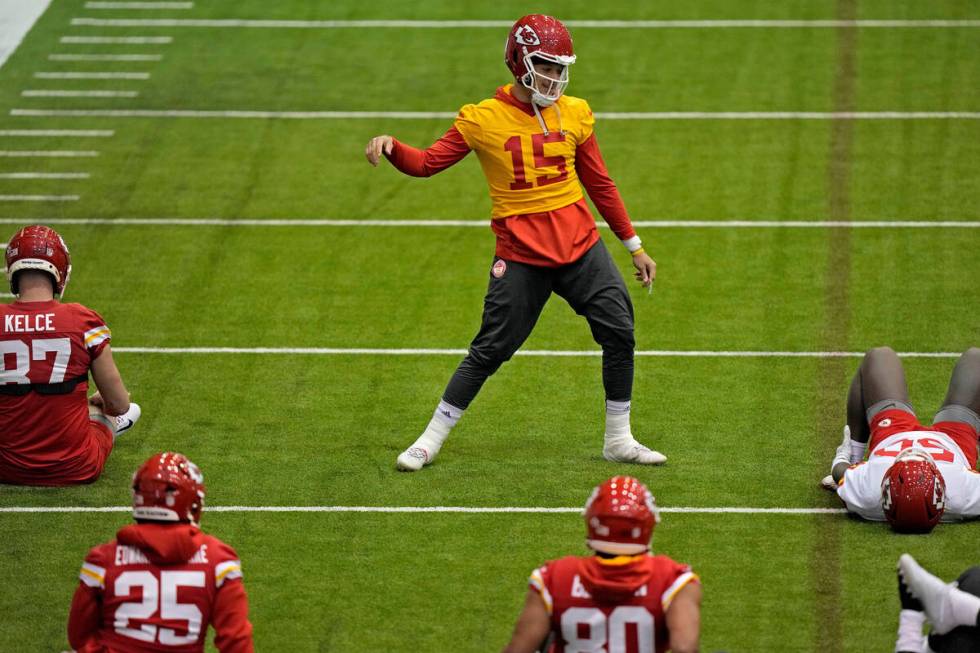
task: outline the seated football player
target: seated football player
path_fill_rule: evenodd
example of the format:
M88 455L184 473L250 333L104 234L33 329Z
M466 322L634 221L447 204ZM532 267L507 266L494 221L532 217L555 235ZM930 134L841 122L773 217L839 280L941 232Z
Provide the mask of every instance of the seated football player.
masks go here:
M947 584L924 569L909 554L903 554L899 561L899 592L902 609L900 615L896 653L975 653L980 650L980 566L971 567L961 574L957 581ZM922 636L923 626L927 619L932 630L928 637Z
M248 602L242 579L241 564L235 550L217 538L201 532L199 524L206 491L200 469L182 454L169 452L153 455L135 473L132 480L133 516L137 522L118 531L115 539L91 549L82 564L79 583L72 601L68 625L69 642L78 653L159 652L203 653L209 623L215 630L214 646L222 653L252 653L252 627L248 619Z
M5 255L9 285L17 300L0 306L0 483L55 486L94 482L100 476L117 436L132 427L140 416L140 406L131 402L111 353L109 328L96 312L76 303L63 303L54 297L63 297L71 269L70 255L62 238L52 228L30 225L18 231L8 242ZM99 391L86 399L90 372Z
M847 403L847 426L824 486L835 491L850 512L868 520L887 521L898 532L927 533L939 522L960 521L980 516L980 474L976 473L980 422L980 348L970 348L957 360L945 399L929 427L920 424L911 406L902 363L893 349L881 347L867 352L851 383ZM863 461L866 448L871 453Z
M640 651L696 652L699 646L701 589L698 577L689 566L676 562L667 556L650 554L650 540L659 516L653 497L644 485L633 477L617 476L596 487L586 505L587 546L593 551L589 556L570 556L548 562L531 573L524 606L504 653L530 653L541 650L557 653L577 651L623 651L627 637L635 638Z

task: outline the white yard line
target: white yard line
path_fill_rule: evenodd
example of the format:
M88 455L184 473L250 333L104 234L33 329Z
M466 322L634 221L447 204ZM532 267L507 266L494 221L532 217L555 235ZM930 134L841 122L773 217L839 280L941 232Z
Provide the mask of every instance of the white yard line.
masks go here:
M34 129L7 129L5 130L0 130L0 136L15 137L111 137L115 135L115 130L90 130L68 129L61 130L53 129L48 130Z
M104 10L108 9L153 10L188 10L194 8L194 2L156 2L146 1L140 2L136 1L130 2L90 1L85 3L84 8L89 9Z
M35 72L33 76L38 79L70 79L74 80L89 79L105 80L110 79L141 80L146 80L150 78L150 73L146 72L62 72Z
M78 201L81 197L77 195L0 195L0 202L57 202Z
M454 228L458 227L486 229L490 227L490 219L464 220L424 220L402 219L381 220L333 219L232 219L206 218L202 219L160 218L54 218L47 221L53 224L159 226L286 227L360 227L403 228L407 227ZM934 228L975 229L980 228L980 221L791 221L759 220L679 221L638 220L633 222L635 227L654 228L840 228L873 229ZM0 224L11 223L10 219L0 218ZM604 229L609 228L603 221L596 225Z
M57 90L35 89L21 91L21 95L25 97L87 97L110 98L134 98L140 95L138 91L89 90Z
M170 36L127 36L123 37L113 36L64 36L60 38L60 43L65 44L128 44L135 45L158 44L171 44L174 38Z
M412 29L507 28L512 26L512 21L490 20L302 20L256 19L119 19L75 18L70 23L75 26L165 27L329 29L360 29L383 28ZM849 27L872 28L980 28L980 20L969 19L963 20L751 20L566 20L564 24L572 28L626 29L674 29L783 28L834 28Z
M206 512L244 513L249 512L299 513L454 513L479 514L581 514L583 507L480 507L458 506L339 506L333 505L311 506L215 506L207 505ZM844 514L847 510L827 508L804 508L720 507L659 507L661 513L706 514L728 513L733 514L780 514L789 515ZM0 508L0 513L111 513L132 511L132 506L46 506L40 507L14 506Z
M98 157L99 151L65 151L61 150L29 151L15 150L17 151L0 151L0 157L11 158L55 158Z
M0 179L88 179L91 173L73 172L49 173L47 172L14 172L12 173L0 173Z
M464 356L468 350L464 348L339 348L317 347L119 347L112 350L117 353L131 353L177 355L189 354L212 355L305 355L328 356ZM643 357L698 358L861 358L866 352L808 351L737 351L679 350L637 350L634 355ZM601 357L601 350L519 350L515 356L534 357ZM962 352L898 352L899 357L914 358L957 358Z
M10 116L63 116L88 117L247 119L330 120L424 120L431 119L450 120L456 118L457 112L355 111L272 111L248 110L104 109L15 109L10 110ZM793 120L980 120L980 112L908 112L886 111L881 112L599 112L594 115L601 120Z
M88 61L106 61L141 62L161 61L163 56L158 54L82 54L64 53L62 54L48 54L48 60L53 61L69 61L73 62Z
M45 11L50 4L50 0L3 0L0 4L0 68L16 49L37 20Z

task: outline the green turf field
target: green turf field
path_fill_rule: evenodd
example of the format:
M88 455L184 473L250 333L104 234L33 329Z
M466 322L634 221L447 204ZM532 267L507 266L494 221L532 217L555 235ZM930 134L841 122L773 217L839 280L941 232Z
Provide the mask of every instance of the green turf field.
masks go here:
M478 324L494 240L486 221L491 203L474 156L431 180L405 178L385 163L373 170L362 158L369 137L387 132L415 146L428 145L446 130L452 118L229 117L219 112L453 112L509 81L500 54L507 27L428 29L405 27L288 28L73 24L73 19L511 20L534 9L570 20L863 19L980 21L980 8L969 2L754 1L685 3L497 2L491 6L436 0L411 3L199 0L191 10L90 10L83 0L55 0L0 71L0 152L84 152L73 157L0 155L0 242L25 223L48 222L66 237L75 266L67 298L98 309L113 330L115 357L144 419L117 443L102 480L70 490L0 487L0 507L126 506L130 473L151 453L168 448L186 452L206 473L209 506L576 507L606 476L632 472L649 485L665 512L654 537L654 550L692 564L704 583L702 651L892 651L898 611L893 566L904 551L946 579L979 562L980 524L941 526L929 537L904 536L836 514L673 512L674 507L837 508L837 500L817 487L840 438L846 389L858 357L694 356L683 352L859 352L885 343L902 352L954 353L980 343L980 121L974 117L909 119L908 112L980 112L980 26L910 27L571 28L578 54L568 93L587 99L599 116L596 135L634 221L681 221L637 229L659 266L654 294L632 285L638 351L682 353L638 357L633 418L636 436L670 457L663 468L623 467L602 460L603 400L598 356L518 356L489 381L432 466L417 474L397 474L394 459L419 434ZM236 547L242 558L259 651L494 651L506 644L532 568L550 558L584 552L582 519L576 513L205 512L203 527ZM65 621L83 555L129 520L125 512L0 513L0 653L66 649ZM586 324L555 297L524 349L595 352ZM899 112L890 119L603 119L601 114L629 112L835 112ZM926 418L940 405L954 359L911 357L905 361L914 404ZM181 353L133 348L370 348L374 353ZM782 221L965 221L969 226L784 226ZM209 111L208 117L54 115L71 110ZM147 72L149 79L50 79L38 72ZM23 91L138 91L137 97L61 97ZM167 37L158 43L74 43L78 37ZM160 55L158 60L64 60L51 55ZM607 228L603 236L625 276L630 259ZM99 130L103 135L22 135L23 130ZM363 220L446 222L432 226L371 226ZM775 221L777 226L738 228L725 221ZM452 350L446 353L388 355L390 349Z

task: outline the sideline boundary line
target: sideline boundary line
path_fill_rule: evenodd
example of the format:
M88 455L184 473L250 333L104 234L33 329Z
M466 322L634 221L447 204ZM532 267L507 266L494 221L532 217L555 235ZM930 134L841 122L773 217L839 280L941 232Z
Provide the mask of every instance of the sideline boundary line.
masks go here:
M33 109L11 108L10 116L53 117L171 118L240 119L335 120L385 119L408 120L421 120L430 119L451 120L457 116L457 112L451 111L300 111L153 109ZM980 112L968 112L964 111L946 112L927 111L915 112L884 111L878 112L786 112L774 111L770 112L596 112L595 117L601 120L937 120L980 120Z
M216 354L287 355L313 355L328 356L332 355L387 356L463 356L468 353L466 348L377 348L273 347L113 347L113 353L162 354L166 355L187 354L211 355ZM633 355L640 357L719 358L858 358L865 356L865 352L809 351L776 351L636 350ZM514 356L533 357L600 357L603 351L598 350L519 350ZM910 358L957 358L962 352L898 352L899 357Z
M386 220L366 219L231 219L209 218L198 219L164 218L50 218L45 221L52 224L79 225L174 226L272 227L380 227L387 228L410 227L451 227L488 228L491 224L489 218L474 220L397 219ZM633 225L637 227L668 228L833 228L837 227L860 228L980 228L980 220L944 221L828 221L724 220L713 221L701 220L634 220ZM16 218L0 218L0 224L21 224L24 220ZM610 228L603 222L598 222L598 228Z
M582 507L478 507L454 506L212 506L205 508L209 512L241 513L250 512L301 513L450 513L483 514L557 514L582 513ZM662 507L658 509L662 513L697 514L778 514L801 515L824 514L846 514L846 509L820 508L770 508L748 507ZM0 508L0 513L100 513L131 512L132 506L85 507L77 506L44 507L15 506Z
M269 28L320 29L365 28L411 28L420 29L471 28L510 28L513 22L501 20L299 20L277 19L174 19L170 18L150 19L128 19L74 18L70 24L74 26L148 27ZM873 28L927 28L980 27L980 20L971 19L951 20L843 20L837 19L815 20L778 20L737 19L733 20L568 20L564 23L571 28L631 29L706 28L828 28L852 27Z

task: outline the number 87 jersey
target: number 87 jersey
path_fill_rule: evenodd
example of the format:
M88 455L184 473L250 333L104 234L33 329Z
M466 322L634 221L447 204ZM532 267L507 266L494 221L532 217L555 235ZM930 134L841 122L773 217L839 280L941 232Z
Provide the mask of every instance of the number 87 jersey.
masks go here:
M136 652L141 653L203 653L208 624L215 628L215 645L221 653L251 653L253 649L246 594L242 582L241 565L235 552L230 546L188 524L137 524L119 530L117 539L91 549L80 571L80 583L73 598L68 628L70 644L80 653Z
M698 576L687 566L662 555L654 556L643 554L606 559L597 556L583 557L570 556L547 563L533 572L529 580L530 587L540 595L551 618L554 642L548 653L583 653L597 651L614 651L622 653L652 653L669 650L669 635L665 615L677 593L690 583L699 583Z

